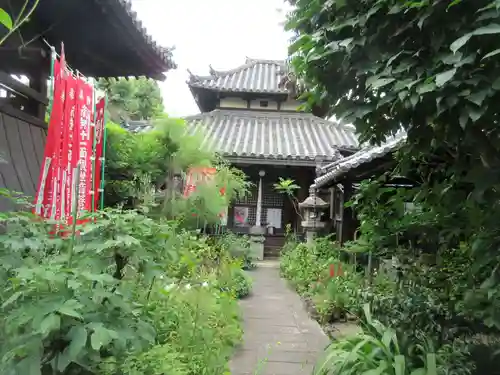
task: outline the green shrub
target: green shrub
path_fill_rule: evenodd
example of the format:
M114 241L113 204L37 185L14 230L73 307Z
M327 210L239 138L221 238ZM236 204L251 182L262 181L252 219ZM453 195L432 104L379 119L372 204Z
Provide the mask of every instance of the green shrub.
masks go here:
M282 276L289 280L296 289L299 294L308 294L311 290L313 285L327 277L330 264L339 263L339 247L335 244L327 240L318 240L313 247L302 243L297 244L293 243L287 244L288 248L283 254L281 259L280 268Z
M250 287L242 273L241 263L219 249L215 251L205 237L178 228L175 223L152 219L136 211L106 210L80 228L79 237L54 235L52 226L27 213L2 214L8 229L0 238L0 277L4 286L0 295L3 316L0 322L0 373L12 375L83 375L106 374L115 375L156 374L165 373L183 375L218 375L225 372L233 347L241 338L239 310L235 297L248 293ZM203 254L220 252L217 264L202 262ZM227 286L230 291L222 292L219 282ZM166 285L177 285L171 290L165 290Z
M363 283L363 278L350 267L343 265L344 272L343 275L328 278L326 282L320 284L312 290L313 297L312 298L321 323L331 323L346 318L347 313L352 313L356 314L359 311L351 311L353 303L356 299L357 293L362 287Z
M472 373L473 367L465 361L467 351L460 347L443 347L437 350L433 347L432 342L423 335L419 335L417 340L410 341L401 336L393 329L371 318L368 305L364 306L365 314L363 332L358 335L334 341L326 350L325 355L316 366L314 371L314 375L335 375L339 374L346 375L368 374L411 375L421 374L432 375L444 375L448 374L461 375L468 375Z
M242 298L246 296L250 293L252 285L252 281L245 271L241 269L241 261L235 261L224 264L226 265L220 268L217 280L217 285L221 290L229 293L233 296L237 298Z

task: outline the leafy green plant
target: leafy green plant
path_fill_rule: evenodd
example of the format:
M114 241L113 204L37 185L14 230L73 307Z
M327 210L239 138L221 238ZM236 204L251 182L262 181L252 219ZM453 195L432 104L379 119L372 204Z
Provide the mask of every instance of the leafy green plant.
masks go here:
M293 179L285 179L279 176L279 181L273 185L274 189L279 193L284 194L289 199L293 206L297 215L302 219L302 216L298 205L299 203L295 195L300 186L296 184Z
M4 8L0 8L0 23L7 31L4 35L0 37L0 46L15 32L25 23L28 22L30 17L37 7L40 0L35 0L33 4L30 4L30 0L26 0L17 15L14 19ZM30 9L27 5L31 5Z
M312 285L318 282L318 280L322 280L328 272L330 265L339 261L339 247L334 243L328 240L318 239L312 247L302 243L289 242L289 248L282 254L280 266L281 274L291 282L300 294L308 293L311 289Z
M2 309L0 363L1 372L7 374L75 374L87 375L101 373L110 375L167 372L190 375L199 374L202 368L208 374L216 375L224 372L233 347L241 337L239 311L234 297L248 294L251 285L241 273L241 263L233 258L225 248L219 248L218 264L203 263L201 259L211 246L206 238L182 229L175 223L151 218L136 210L108 209L89 218L87 223L77 228L79 234L74 243L71 235L54 235L54 225L25 212L1 214L7 229L0 237L1 276L4 287L0 295ZM172 291L164 290L165 285L179 285ZM221 291L220 282L228 288L228 292Z
M369 305L364 306L364 325L362 333L352 337L344 338L334 342L327 348L324 356L315 367L314 375L341 374L368 374L415 375L419 374L428 375L447 374L449 369L454 367L453 356L447 356L445 351L436 350L433 346L432 342L423 336L419 336L419 340L414 342L407 342L398 335L396 331L371 318L371 314L369 310ZM470 368L460 368L457 374L470 374ZM454 356L461 357L461 352L453 352Z
M160 88L157 81L143 77L136 78L128 77L129 78L109 79L100 78L98 82L98 88L106 92L108 97L108 110L112 121L119 123L123 121L136 120L147 120L162 115L164 108Z
M350 311L357 296L359 290L363 288L363 278L350 267L343 265L344 270L343 275L339 275L329 278L321 283L318 283L317 287L312 289L313 295L312 299L314 303L319 319L320 323L324 324L338 321L342 319L347 319L347 313L357 314L359 311Z

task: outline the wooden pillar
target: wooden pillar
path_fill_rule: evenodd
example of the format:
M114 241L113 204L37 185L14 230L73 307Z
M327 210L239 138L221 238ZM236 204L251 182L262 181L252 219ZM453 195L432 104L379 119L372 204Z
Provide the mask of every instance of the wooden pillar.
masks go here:
M265 172L266 171L263 170L259 171L259 178L258 191L257 200L256 215L256 219L255 226L257 227L261 227L262 221L262 201L263 177L265 176Z
M341 237L339 240L342 244L346 242L354 239L354 235L357 228L354 213L351 207L345 207L345 203L346 203L352 198L353 194L353 190L352 183L348 182L343 183L344 188L342 214L342 222Z

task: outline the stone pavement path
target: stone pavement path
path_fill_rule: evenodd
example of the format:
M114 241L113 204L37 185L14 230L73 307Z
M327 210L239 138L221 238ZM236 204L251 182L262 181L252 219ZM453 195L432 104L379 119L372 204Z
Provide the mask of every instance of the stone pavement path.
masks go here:
M244 341L241 347L237 351L230 364L232 375L310 375L314 364L330 341L323 332L317 322L311 320L306 312L298 295L287 286L285 281L279 277L279 262L267 261L259 264L257 269L249 273L254 279L252 294L240 302L242 307L244 320Z

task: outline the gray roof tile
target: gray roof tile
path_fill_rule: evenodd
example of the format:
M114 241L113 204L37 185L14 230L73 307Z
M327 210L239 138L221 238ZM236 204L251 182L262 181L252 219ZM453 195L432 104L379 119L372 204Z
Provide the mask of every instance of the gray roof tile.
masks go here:
M317 188L327 185L351 170L363 164L384 156L400 147L407 139L406 133L402 132L392 137L388 138L388 140L379 146L369 146L351 155L323 167L322 170L324 174L314 180L314 187Z
M308 113L292 112L288 113L236 110L217 110L186 118L191 133L200 133L204 138L202 147L210 148L227 157L231 157L310 161L317 160L330 161L335 160L338 154L337 149L356 149L358 144L354 129L333 122L327 121Z
M227 71L216 71L211 69L211 76L200 76L192 75L187 84L193 87L198 87L228 92L249 92L260 93L283 94L288 94L288 90L280 85L281 78L285 75L285 62L278 60L265 60L251 59L247 58L246 63L240 67Z
M121 123L121 126L125 129L132 133L138 133L143 132L154 129L154 126L151 121L145 120L128 120L130 121L125 121Z

